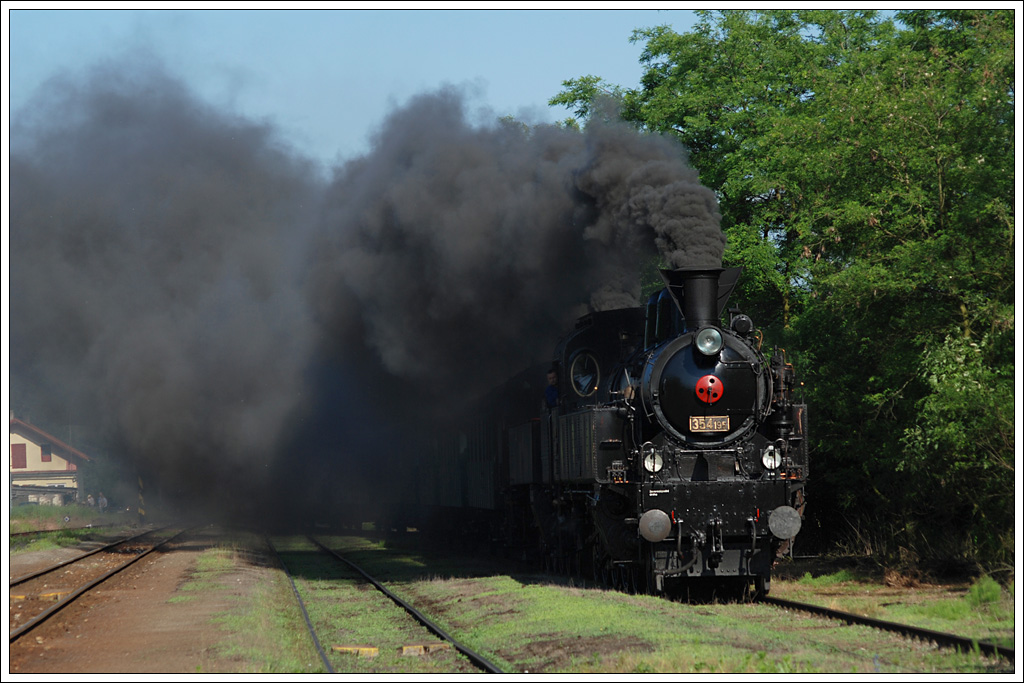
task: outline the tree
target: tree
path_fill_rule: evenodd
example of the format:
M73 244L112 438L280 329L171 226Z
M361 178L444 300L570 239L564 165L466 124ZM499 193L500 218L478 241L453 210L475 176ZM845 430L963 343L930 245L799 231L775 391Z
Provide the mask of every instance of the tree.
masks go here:
M817 515L832 515L823 526L857 528L863 549L896 558L946 556L954 545L963 558L995 565L1007 560L1005 509L1012 509L1012 430L991 433L992 425L1012 424L1012 402L986 400L984 420L965 412L961 393L949 392L941 365L971 343L985 352L973 357L972 378L982 395L1005 397L1012 383L1013 311L1014 68L1012 11L904 11L889 19L868 11L754 11L698 12L699 23L686 35L661 27L637 30L632 40L646 42L641 59L646 69L639 89L619 89L592 78L569 81L556 102L575 107L576 116L587 116L586 98L603 88L621 99L623 116L646 128L680 137L704 183L718 192L728 244L725 262L746 267L741 299L769 329L769 337L788 346L807 382L813 421ZM970 498L974 513L953 521L930 514L937 507L958 508L962 498ZM984 473L983 480L950 480L949 472ZM935 467L928 449L942 453L943 467Z

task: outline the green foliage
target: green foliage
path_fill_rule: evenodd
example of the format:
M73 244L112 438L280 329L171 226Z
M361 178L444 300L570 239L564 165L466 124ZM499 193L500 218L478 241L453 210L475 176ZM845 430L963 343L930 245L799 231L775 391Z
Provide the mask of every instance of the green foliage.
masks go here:
M959 335L947 337L941 344L926 348L922 361L922 379L928 390L917 403L917 420L904 431L903 448L894 466L920 482L921 486L913 493L916 518L938 531L943 527L959 528L963 535L961 554L988 557L990 567L1012 567L1014 551L1013 525L1014 471L1014 377L1012 334L989 332L976 341Z
M637 30L632 40L644 43L642 83L635 89L616 88L593 76L572 80L552 102L572 107L579 118L591 116L598 93L608 92L621 104L623 117L646 128L679 137L704 183L718 193L727 238L726 265L742 265L746 273L734 298L765 330L767 340L786 346L805 384L812 417L813 499L809 511L833 537L892 563L956 559L996 570L1013 565L1014 142L1014 14L1005 10L907 11L890 18L859 10L698 11L699 23L685 35L664 26Z
M605 98L615 101L621 101L623 91L620 87L609 84L599 77L590 75L579 78L563 81L563 92L550 99L549 104L555 106L560 105L575 107L574 116L565 120L564 125L574 128L579 128L579 122L590 118L595 110L595 102Z

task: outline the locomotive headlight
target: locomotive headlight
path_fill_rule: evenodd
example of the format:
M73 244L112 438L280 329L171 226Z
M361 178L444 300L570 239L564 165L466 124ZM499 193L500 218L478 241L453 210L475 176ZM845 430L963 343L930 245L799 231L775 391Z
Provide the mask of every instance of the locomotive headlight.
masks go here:
M644 444L641 450L643 457L643 465L646 470L651 473L655 473L661 470L664 464L663 459L657 451L655 446L652 443L648 442Z
M781 454L774 446L770 445L764 451L762 457L762 462L765 468L771 470L777 469L781 463Z
M717 328L711 327L707 327L699 330L695 338L695 344L697 349L704 355L711 356L718 354L721 350L723 346L723 339L721 333Z

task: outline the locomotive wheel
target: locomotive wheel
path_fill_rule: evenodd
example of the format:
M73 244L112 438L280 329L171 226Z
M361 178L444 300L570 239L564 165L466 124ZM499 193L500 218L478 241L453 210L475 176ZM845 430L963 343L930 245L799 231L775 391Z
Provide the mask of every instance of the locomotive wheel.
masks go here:
M770 574L766 575L760 575L755 578L755 589L753 599L757 599L765 597L770 593L770 583L771 579Z
M641 584L644 594L651 595L656 594L656 581L653 573L654 563L650 553L644 553L641 569L642 574L641 579Z
M613 572L615 589L625 593L625 569L620 565L613 565Z
M641 593L645 595L655 595L655 580L648 567L641 568L640 585Z

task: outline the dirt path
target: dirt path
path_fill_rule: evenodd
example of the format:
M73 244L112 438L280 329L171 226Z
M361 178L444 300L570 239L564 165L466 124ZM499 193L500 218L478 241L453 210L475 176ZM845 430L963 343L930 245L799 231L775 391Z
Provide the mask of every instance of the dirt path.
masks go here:
M245 664L222 654L231 637L214 622L214 616L229 611L253 590L271 569L238 564L221 578L220 585L184 602L178 589L189 581L196 567L197 558L211 540L200 535L193 537L175 551L152 553L101 586L97 594L84 596L10 646L9 673L222 673L239 672ZM21 576L33 568L74 555L76 551L60 550L18 555L11 559L10 576Z

